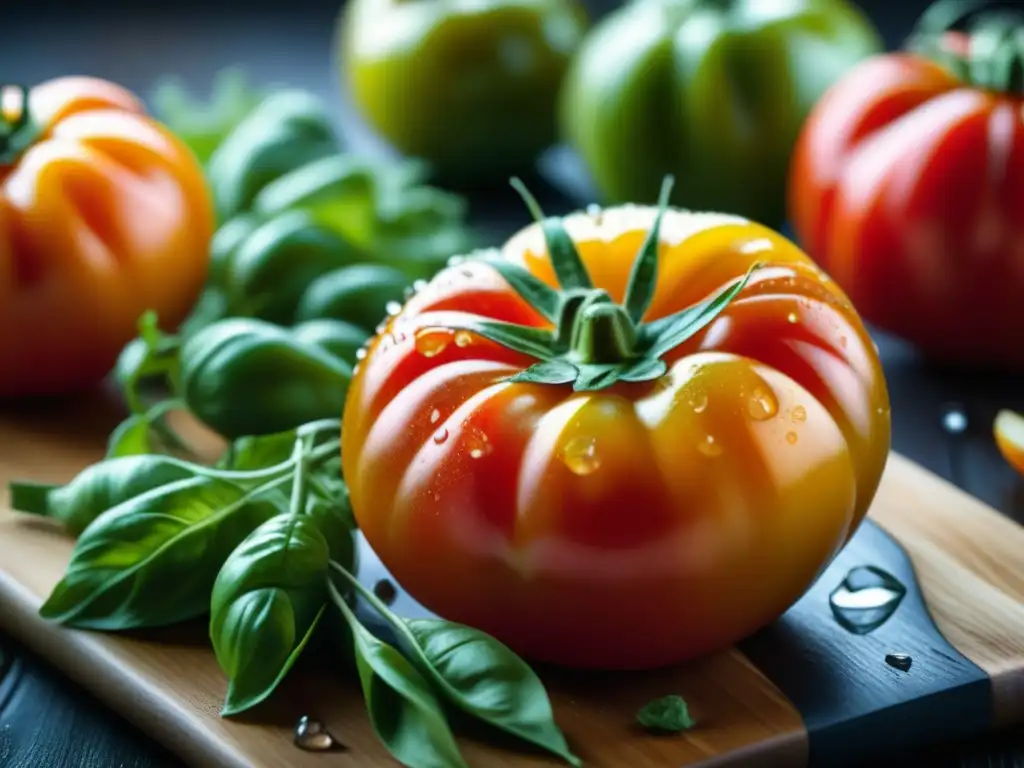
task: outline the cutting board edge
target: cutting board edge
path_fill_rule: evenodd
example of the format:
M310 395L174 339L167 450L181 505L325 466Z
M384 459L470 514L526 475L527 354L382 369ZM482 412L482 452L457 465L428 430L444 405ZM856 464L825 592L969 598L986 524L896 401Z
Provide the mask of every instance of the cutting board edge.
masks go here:
M225 748L231 745L212 738L193 717L183 702L175 702L156 691L147 696L150 685L126 671L126 666L111 656L109 644L122 642L119 638L53 626L37 614L42 601L25 586L0 569L0 595L14 595L13 610L0 612L0 629L51 663L71 680L142 731L197 768L252 768L251 764L238 761L239 752ZM79 662L84 656L93 662L87 667ZM165 706L154 705L160 701L166 702Z

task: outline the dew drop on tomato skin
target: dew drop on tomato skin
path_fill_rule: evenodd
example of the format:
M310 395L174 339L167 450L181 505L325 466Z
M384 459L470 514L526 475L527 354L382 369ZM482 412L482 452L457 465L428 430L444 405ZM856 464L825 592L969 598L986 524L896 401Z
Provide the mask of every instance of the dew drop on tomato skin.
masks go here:
M561 461L575 474L581 476L589 475L599 469L601 464L601 458L597 451L595 439L591 437L577 436L570 439L560 451Z
M429 419L431 424L435 424L440 418L440 411L435 408L431 411Z
M472 335L466 331L457 331L454 337L454 341L457 347L464 348L469 346L472 342Z
M805 422L807 418L807 413L805 407L801 405L798 405L793 408L791 417L794 422Z
M709 434L697 443L697 448L701 454L709 458L716 458L722 455L723 448L713 435Z
M419 330L415 336L415 350L427 358L431 358L443 352L448 346L452 339L453 335L451 331L432 329L428 328Z
M492 453L493 447L487 435L478 429L469 428L464 439L466 449L471 459L479 459Z
M441 427L433 434L432 439L434 443L439 445L444 444L448 440L449 436L449 432L446 427Z
M798 443L798 437L797 433L793 431L789 431L786 435L786 441L792 445Z
M774 417L778 412L778 402L774 394L768 389L761 387L756 387L747 400L747 412L751 419L758 421L763 421Z

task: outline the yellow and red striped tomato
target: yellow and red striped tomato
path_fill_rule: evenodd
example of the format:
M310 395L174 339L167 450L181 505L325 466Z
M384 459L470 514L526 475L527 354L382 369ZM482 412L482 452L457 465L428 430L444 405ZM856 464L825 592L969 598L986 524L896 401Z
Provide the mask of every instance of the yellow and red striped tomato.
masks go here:
M388 569L410 594L440 615L484 629L533 659L581 667L643 668L677 662L729 645L776 618L801 596L857 528L873 499L889 451L889 398L875 347L845 294L794 245L770 229L737 217L669 210L660 225L656 289L643 320L655 320L708 298L762 262L739 293L708 326L662 356L668 371L652 380L581 392L566 384L508 382L536 360L464 328L483 318L543 329L552 327L488 262L471 259L448 268L410 300L371 343L351 385L344 416L343 466L360 529ZM655 219L655 208L627 206L568 216L562 221L596 287L622 302L634 259ZM534 223L505 243L500 257L554 286L558 285L540 226Z

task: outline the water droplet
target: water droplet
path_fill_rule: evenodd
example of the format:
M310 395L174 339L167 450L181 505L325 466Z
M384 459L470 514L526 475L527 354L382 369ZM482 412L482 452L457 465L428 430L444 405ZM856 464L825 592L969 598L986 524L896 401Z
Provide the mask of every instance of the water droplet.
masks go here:
M715 439L713 435L708 434L703 441L698 443L698 450L705 456L713 458L721 455L723 451L722 447Z
M601 461L596 448L596 441L593 437L577 436L570 439L561 450L561 458L564 464L576 475L585 476L591 474L600 467Z
M449 433L447 429L442 427L434 433L433 438L434 443L438 444L442 444L449 438Z
M798 405L793 408L792 413L792 420L795 422L805 422L807 417L807 413L805 407L800 405Z
M755 420L760 421L766 420L776 415L778 410L778 403L773 393L761 387L755 388L747 402L747 410L750 417Z
M493 448L486 435L477 430L473 430L467 435L466 442L470 457L474 459L478 459L492 452Z
M353 376L355 376L359 373L360 367L361 367L359 363L356 363L353 367L352 372Z
M796 324L799 320L798 314L794 312L790 312L787 316L787 321L792 324Z
M416 333L415 342L415 347L417 351L425 357L431 358L444 351L447 347L451 338L451 332L447 331L432 329L422 329Z
M393 603L397 596L397 589L393 582L385 577L375 582L373 589L373 593L383 602L388 606Z
M388 301L385 306L385 310L388 315L393 317L399 314L402 310L402 306L399 302L395 301Z
M909 671L912 665L912 658L910 655L901 653L890 653L885 656L885 660L886 664L898 670L905 672Z
M328 751L340 746L322 722L303 715L296 724L293 731L293 742L299 748L308 751Z
M941 419L942 427L945 432L951 435L961 435L966 431L969 425L968 418L961 405L954 403L944 405Z
M417 279L412 283L411 289L415 292L420 292L428 287L428 282L423 279Z
M361 360L365 359L367 355L367 351L366 347L360 347L356 352L355 356L356 360Z
M691 402L694 412L698 414L702 413L707 409L708 401L706 394L701 394L693 400Z
M385 321L380 322L375 328L375 333L379 335L383 333L387 328L387 322Z
M415 289L411 286L407 286L407 287L403 289L403 299L407 301L412 298L415 293Z
M793 431L788 431L785 437L788 443L792 445L798 443L798 437L797 433Z
M446 262L447 266L457 266L461 264L465 261L465 257L461 255L454 255L449 258Z
M434 493L433 496L433 500L436 502L440 501L441 495L438 493Z
M855 634L866 634L878 628L893 615L906 593L906 587L888 572L874 566L858 566L849 571L844 579L830 594L829 603L836 621L846 630Z
M472 343L472 335L466 331L457 331L454 337L455 345L461 348L464 348L468 346Z
M601 206L595 203L591 203L586 206L586 214L592 217L595 217L601 213Z
M430 416L430 423L435 424L440 418L440 414L439 410L435 408L431 411Z

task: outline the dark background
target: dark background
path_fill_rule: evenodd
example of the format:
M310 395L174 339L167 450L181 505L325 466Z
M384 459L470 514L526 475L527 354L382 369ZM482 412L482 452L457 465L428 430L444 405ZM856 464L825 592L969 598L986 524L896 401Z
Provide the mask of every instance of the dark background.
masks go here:
M77 3L37 0L25 3L4 2L0 16L0 81L30 83L65 74L87 74L114 80L146 98L163 75L177 74L202 97L207 93L213 73L226 66L241 65L255 84L300 86L328 99L338 120L354 147L380 152L382 146L346 112L330 50L340 3L328 0L252 0L248 2L177 0L158 4L125 0ZM997 409L1008 406L1024 409L1024 380L934 367L917 357L908 347L882 334L876 334L890 387L894 425L893 447L1024 523L1024 484L998 455L990 428ZM122 719L107 711L30 654L0 637L0 768L164 768L178 763ZM918 759L931 766L1024 766L1024 729L967 744L953 745ZM861 0L858 4L871 16L889 48L898 47L927 3L923 0ZM493 221L494 211L516 203L509 189L471 196L471 211L478 220ZM943 429L943 415L952 409L967 415L967 431L956 436ZM595 18L619 4L610 0L588 0ZM527 222L506 220L501 225L516 227ZM580 202L561 199L563 210Z

